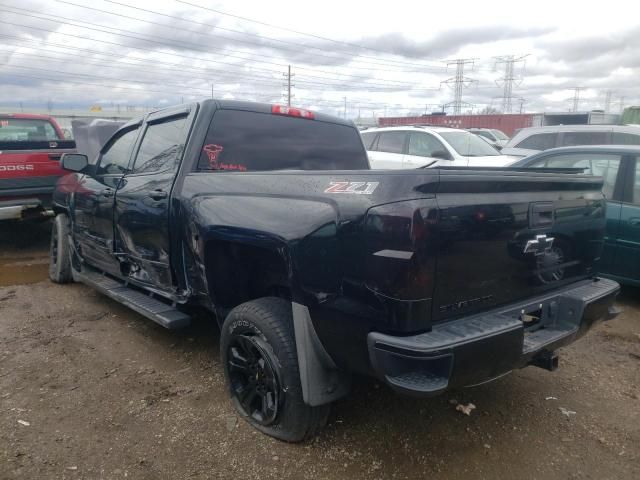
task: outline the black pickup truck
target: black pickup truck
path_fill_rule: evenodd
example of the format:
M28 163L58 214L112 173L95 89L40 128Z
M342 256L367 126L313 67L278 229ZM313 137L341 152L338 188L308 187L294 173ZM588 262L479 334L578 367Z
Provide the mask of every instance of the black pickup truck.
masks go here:
M313 435L326 422L330 403L348 393L352 374L374 375L399 392L421 396L437 395L449 388L479 384L530 364L553 370L557 365L556 349L575 340L598 320L615 317L614 300L619 288L615 282L597 278L592 268L603 246L605 204L600 179L572 172L522 171L515 169L436 169L372 171L355 125L340 119L295 108L243 102L206 100L200 103L161 110L123 126L107 143L94 163L78 153L64 155L62 167L74 173L60 179L54 195L55 222L52 235L50 276L54 282L82 281L169 329L186 326L196 309L205 309L221 328L221 355L232 400L238 412L259 430L283 440L298 441Z

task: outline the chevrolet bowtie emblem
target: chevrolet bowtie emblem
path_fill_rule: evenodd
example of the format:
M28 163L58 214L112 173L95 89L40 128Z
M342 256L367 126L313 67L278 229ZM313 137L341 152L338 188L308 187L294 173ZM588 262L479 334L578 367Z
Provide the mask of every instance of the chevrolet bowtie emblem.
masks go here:
M524 253L533 253L536 255L541 255L548 251L551 247L553 243L554 238L544 235L536 235L535 239L531 240L528 240L524 248Z

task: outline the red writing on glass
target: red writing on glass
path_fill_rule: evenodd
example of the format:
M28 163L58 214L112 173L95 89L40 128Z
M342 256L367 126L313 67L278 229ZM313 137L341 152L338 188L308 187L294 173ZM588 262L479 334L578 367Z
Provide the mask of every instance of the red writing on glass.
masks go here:
M222 146L214 144L208 144L204 146L203 150L207 155L209 163L210 168L216 170L226 170L247 171L247 169L244 165L238 164L231 164L222 162L217 159L224 148Z

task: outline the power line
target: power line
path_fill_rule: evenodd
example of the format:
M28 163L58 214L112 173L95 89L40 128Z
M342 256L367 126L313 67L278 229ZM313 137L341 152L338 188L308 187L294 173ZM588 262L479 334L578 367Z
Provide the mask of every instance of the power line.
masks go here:
M523 62L527 55L517 57L514 55L503 56L495 57L496 61L496 65L503 63L505 66L504 74L501 80L503 89L502 108L503 113L512 113L513 85L516 78L514 75L514 67L516 63ZM500 86L499 82L495 83Z
M178 54L174 52L162 52L168 55L186 59L219 64L226 66L224 67L246 68L246 65L239 65L206 58ZM32 29L80 39L87 40L86 36L75 35L70 33L64 33L53 30L12 22L0 20L0 23ZM94 38L90 38L91 41L130 48L127 44L98 39ZM366 84L366 86L370 86L383 85L377 90L381 91L392 91L393 85L377 84ZM267 72L272 74L277 73L272 70L250 66L251 70ZM153 52L157 54L157 50L136 46L136 50ZM309 75L305 75L310 78L317 78L325 80L341 80ZM93 31L101 31L101 30L79 25L73 25ZM102 33L107 33L126 37L130 37L129 35L120 34L112 32L106 32L102 31ZM369 80L371 77L360 77L352 76L353 79L360 79ZM18 14L50 21L37 16L17 13ZM175 45L155 41L147 40L154 43L158 43L170 46ZM349 75L330 72L325 72L337 75L349 76ZM307 69L305 70L324 72L320 70ZM429 90L427 89L413 89L416 91ZM138 37L131 37L136 39L142 39ZM282 64L272 63L275 65L284 65ZM241 73L246 76L246 71ZM266 64L272 62L262 62ZM386 87L386 90L381 89ZM376 80L379 82L383 80ZM248 59L241 57L245 60Z
M463 89L478 81L471 78L464 76L464 71L465 65L474 65L474 59L455 59L447 63L447 66L452 65L456 65L456 71L455 76L441 82L449 85L453 84L454 96L454 100L446 105L451 105L453 108L453 113L457 115L461 114L462 106L463 103L468 104L462 101L462 97Z
M129 30L112 27L105 27L99 24L83 21L63 21L59 19L68 20L68 18L49 14L30 14L12 11L0 8L1 11L54 23L69 25L95 32L105 33L164 46L183 49L187 46L193 50L221 56L270 65L278 67L286 67L286 64L264 60L257 60L227 53L212 52L201 45L189 42L170 42L164 37L155 37L162 40L147 38ZM85 36L76 35L24 24L3 21L1 23L33 29L87 40ZM354 75L305 67L297 67L301 70L350 77L354 79L370 80L370 77L359 77ZM190 59L217 63L227 66L239 66L234 63L223 62L218 60L206 59L169 53L170 54ZM125 44L92 38L89 40L132 48ZM157 53L157 50L135 46L135 49ZM249 67L253 69L273 73L273 70L268 70L264 68ZM393 80L383 79L377 79L376 82L398 82ZM32 10L14 7L9 7L16 10L35 12ZM315 77L327 80L326 77ZM89 26L81 25L81 22ZM55 17L57 20L50 19Z
M238 15L232 14L216 9L209 7L207 7L182 0L174 0L180 3L201 9L206 10L226 16L257 24L299 35L313 38L337 44L341 44L346 46L392 55L397 55L396 53L362 45L345 41L337 40L322 36L285 27L278 26L265 22ZM110 3L122 4L113 0L104 0Z
M206 26L212 29L220 30L238 34L244 36L248 36L292 46L294 48L285 48L281 46L271 45L266 45L271 48L278 49L282 49L296 53L300 53L300 48L318 50L326 53L328 49L275 38L257 34L223 27L216 25L185 18L135 6L113 1L105 0L110 3L124 7L180 21L191 24ZM377 62L363 61L358 60L359 62L367 64L389 66L409 66L413 68L428 68L437 69L438 67L386 59L381 59L374 57L370 57L358 54L328 50L332 53L339 54L341 53L354 57L377 60ZM159 26L174 29L175 27L152 21L80 4L71 2L64 0L56 0L57 2L95 11ZM181 31L185 31L199 35L229 39L234 41L258 46L259 47L265 47L264 43L233 37L224 36L217 34L199 32L194 30L187 30L181 29ZM332 55L320 55L334 60L337 58Z

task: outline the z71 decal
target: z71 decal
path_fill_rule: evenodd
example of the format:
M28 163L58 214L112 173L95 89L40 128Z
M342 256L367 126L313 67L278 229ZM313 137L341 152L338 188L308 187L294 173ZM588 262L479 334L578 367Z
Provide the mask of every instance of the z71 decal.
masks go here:
M330 182L330 186L323 193L341 193L360 194L369 195L373 193L378 186L380 182Z

